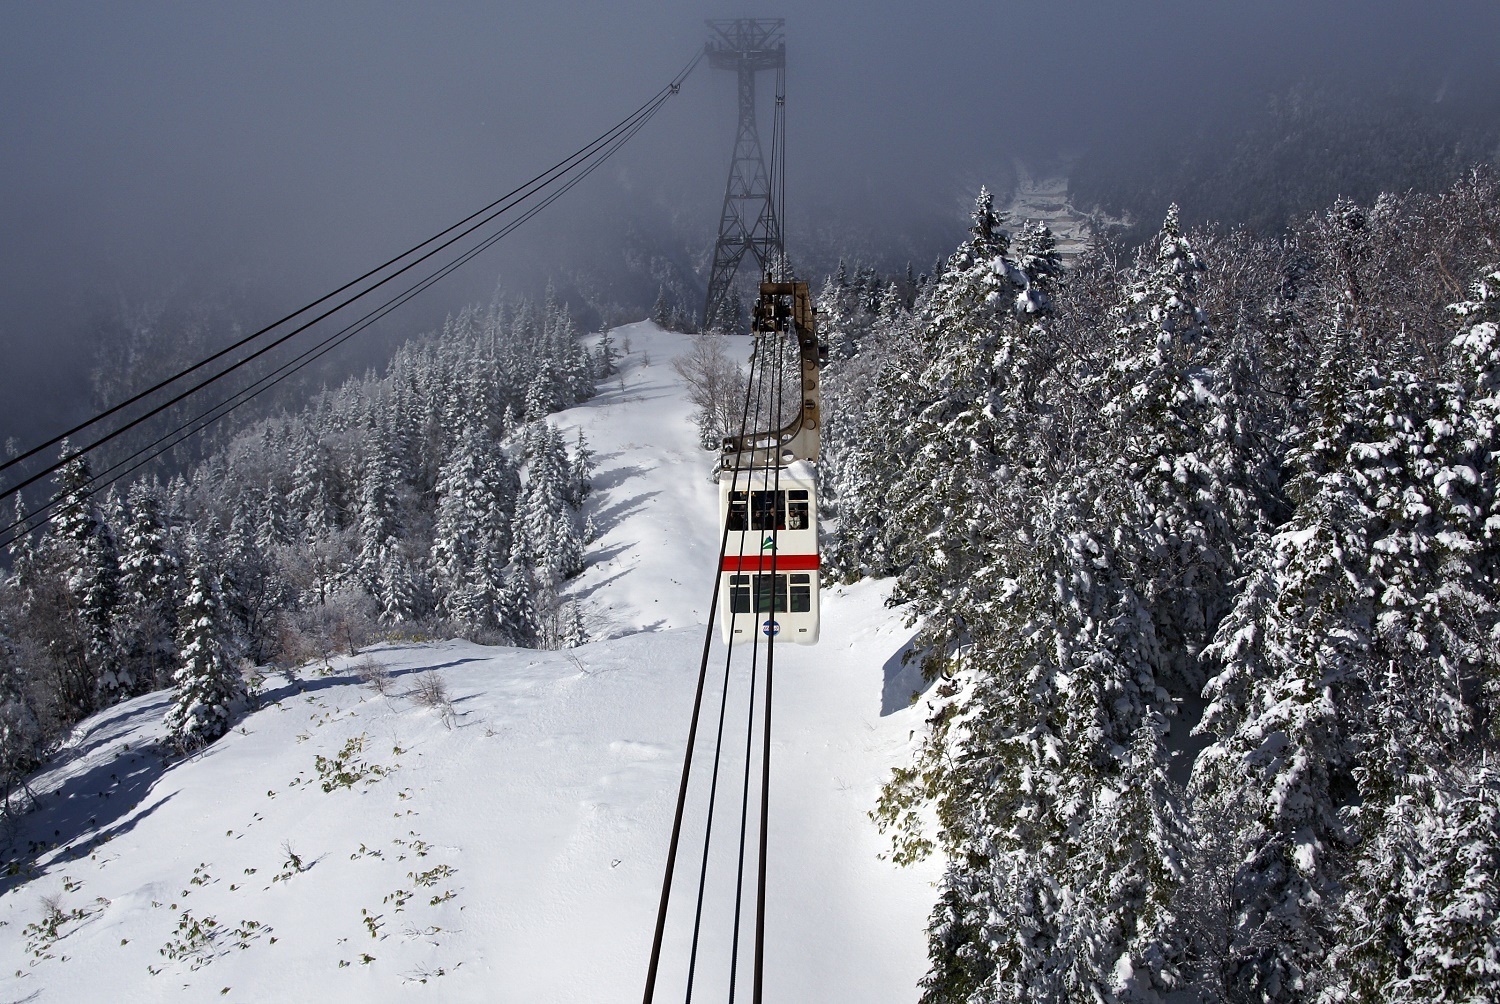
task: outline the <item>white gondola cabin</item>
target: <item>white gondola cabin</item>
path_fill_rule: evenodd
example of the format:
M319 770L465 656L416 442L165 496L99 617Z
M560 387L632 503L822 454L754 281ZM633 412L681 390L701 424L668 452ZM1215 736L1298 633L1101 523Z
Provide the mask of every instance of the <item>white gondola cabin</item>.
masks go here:
M752 641L757 633L761 638L807 645L816 644L819 632L819 569L814 472L808 463L794 463L788 468L720 473L720 523L728 532L721 568L720 599L721 634L726 644Z

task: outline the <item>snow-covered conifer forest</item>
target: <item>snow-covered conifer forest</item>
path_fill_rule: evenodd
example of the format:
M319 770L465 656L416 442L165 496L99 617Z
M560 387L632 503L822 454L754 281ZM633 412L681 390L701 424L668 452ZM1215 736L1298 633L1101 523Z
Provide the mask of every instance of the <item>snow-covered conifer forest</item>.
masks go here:
M898 862L938 855L946 866L931 919L922 1001L1482 1001L1500 996L1500 607L1500 439L1500 185L1493 171L1477 169L1443 193L1336 202L1273 240L1215 226L1184 233L1175 207L1134 254L1097 246L1064 272L1045 230L1007 227L981 192L969 235L935 275L881 289L830 279L819 302L833 356L827 378L833 443L823 467L830 570L841 578L894 577L893 613L917 624L926 726L919 752L890 776L874 814Z
M0 596L4 651L0 774L8 807L25 806L22 781L41 753L84 717L132 697L172 685L180 695L166 721L173 746L189 752L221 736L231 724L229 707L244 688L238 665L302 664L394 635L461 636L478 641L558 649L586 640L578 611L559 599L558 585L580 571L591 528L578 512L591 487L592 451L582 438L568 444L546 416L588 399L615 368L616 350L607 337L586 348L563 305L549 302L464 310L439 331L398 350L382 375L353 380L319 395L301 410L255 423L193 470L90 498L88 458L75 459L60 473L55 518L37 533L16 538Z

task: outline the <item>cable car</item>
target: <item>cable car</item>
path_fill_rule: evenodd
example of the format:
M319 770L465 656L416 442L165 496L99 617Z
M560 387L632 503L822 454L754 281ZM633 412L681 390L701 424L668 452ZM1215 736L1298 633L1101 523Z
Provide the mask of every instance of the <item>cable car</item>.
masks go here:
M810 464L799 461L787 467L722 472L719 479L721 524L727 531L720 586L721 635L726 644L754 641L756 633L768 640L809 645L817 643L819 631L819 569L814 472Z
M812 464L819 458L821 415L818 370L827 352L817 340L815 314L805 281L772 281L769 276L760 286L760 298L752 312L751 330L756 339L756 355L752 357L752 379L756 356L769 357L777 338L790 338L799 350L795 364L801 402L785 420L778 405L778 428L747 432L724 438L719 464L720 524L725 543L719 582L721 633L726 644L759 639L813 645L819 636L819 568L815 474Z

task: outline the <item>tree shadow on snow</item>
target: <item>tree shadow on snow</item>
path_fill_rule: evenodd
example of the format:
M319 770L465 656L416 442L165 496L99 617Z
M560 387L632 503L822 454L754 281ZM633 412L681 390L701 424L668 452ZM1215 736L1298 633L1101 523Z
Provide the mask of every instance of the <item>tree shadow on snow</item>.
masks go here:
M56 789L39 794L35 805L0 834L0 896L57 867L95 852L117 837L128 832L172 798L171 794L137 812L159 780L181 760L164 754L156 742L149 739L62 781ZM159 717L172 696L164 692L159 700L95 718L78 745L44 769L65 770L68 763L81 761L107 743L116 742L142 721ZM259 694L259 708L338 686L358 684L358 677L351 671L293 681ZM472 655L434 664L391 669L392 678L443 669L486 660ZM214 756L220 747L212 743L190 759ZM51 852L55 854L43 869L33 870L32 863ZM246 706L235 715L231 728L256 710Z
M607 491L618 487L628 480L647 473L647 468L640 465L628 465L601 471L597 470L590 478L593 491Z
M632 541L615 545L596 552L589 552L588 566L593 567L605 564L636 546L639 541Z
M88 733L85 739L63 751L55 763L59 764L85 759L100 747L117 741L125 734L137 728L143 719L160 718L172 700L171 693L164 691L148 704L131 703L117 706L88 720Z
M881 718L911 706L934 682L924 680L920 670L920 654L913 646L914 634L887 659L883 666L883 676Z
M63 782L56 790L41 794L32 810L18 821L15 830L4 842L4 861L16 867L17 873L0 876L0 896L65 863L87 856L133 828L172 798L170 794L141 811L136 811L172 764L153 743L101 762ZM27 865L56 848L61 848L44 868L34 873Z
M585 599L627 575L628 569L623 569L608 578L585 588L578 589L571 594L574 599Z
M390 669L390 677L396 678L401 676L450 668L470 663L489 661L481 657L465 657L455 659L445 662L431 665L415 666L399 669Z
M594 523L597 531L601 534L608 532L616 527L627 517L647 507L650 500L661 494L658 490L637 495L633 495L607 506L601 508L593 514Z
M259 702L262 707L305 695L310 695L338 686L358 685L362 682L355 671L347 670L310 678L302 677L271 690L263 691L259 696ZM487 661L479 656L454 659L443 663L397 668L386 666L389 677L395 678L411 674L450 668L468 663Z

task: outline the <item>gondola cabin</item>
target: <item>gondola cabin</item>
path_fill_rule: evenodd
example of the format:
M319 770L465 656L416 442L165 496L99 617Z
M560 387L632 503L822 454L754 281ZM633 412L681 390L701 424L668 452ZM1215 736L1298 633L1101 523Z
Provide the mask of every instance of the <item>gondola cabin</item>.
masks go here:
M721 527L727 531L720 586L721 633L726 644L748 642L759 638L808 645L817 643L819 632L819 567L814 476L810 464L800 462L779 470L725 471L719 477Z

